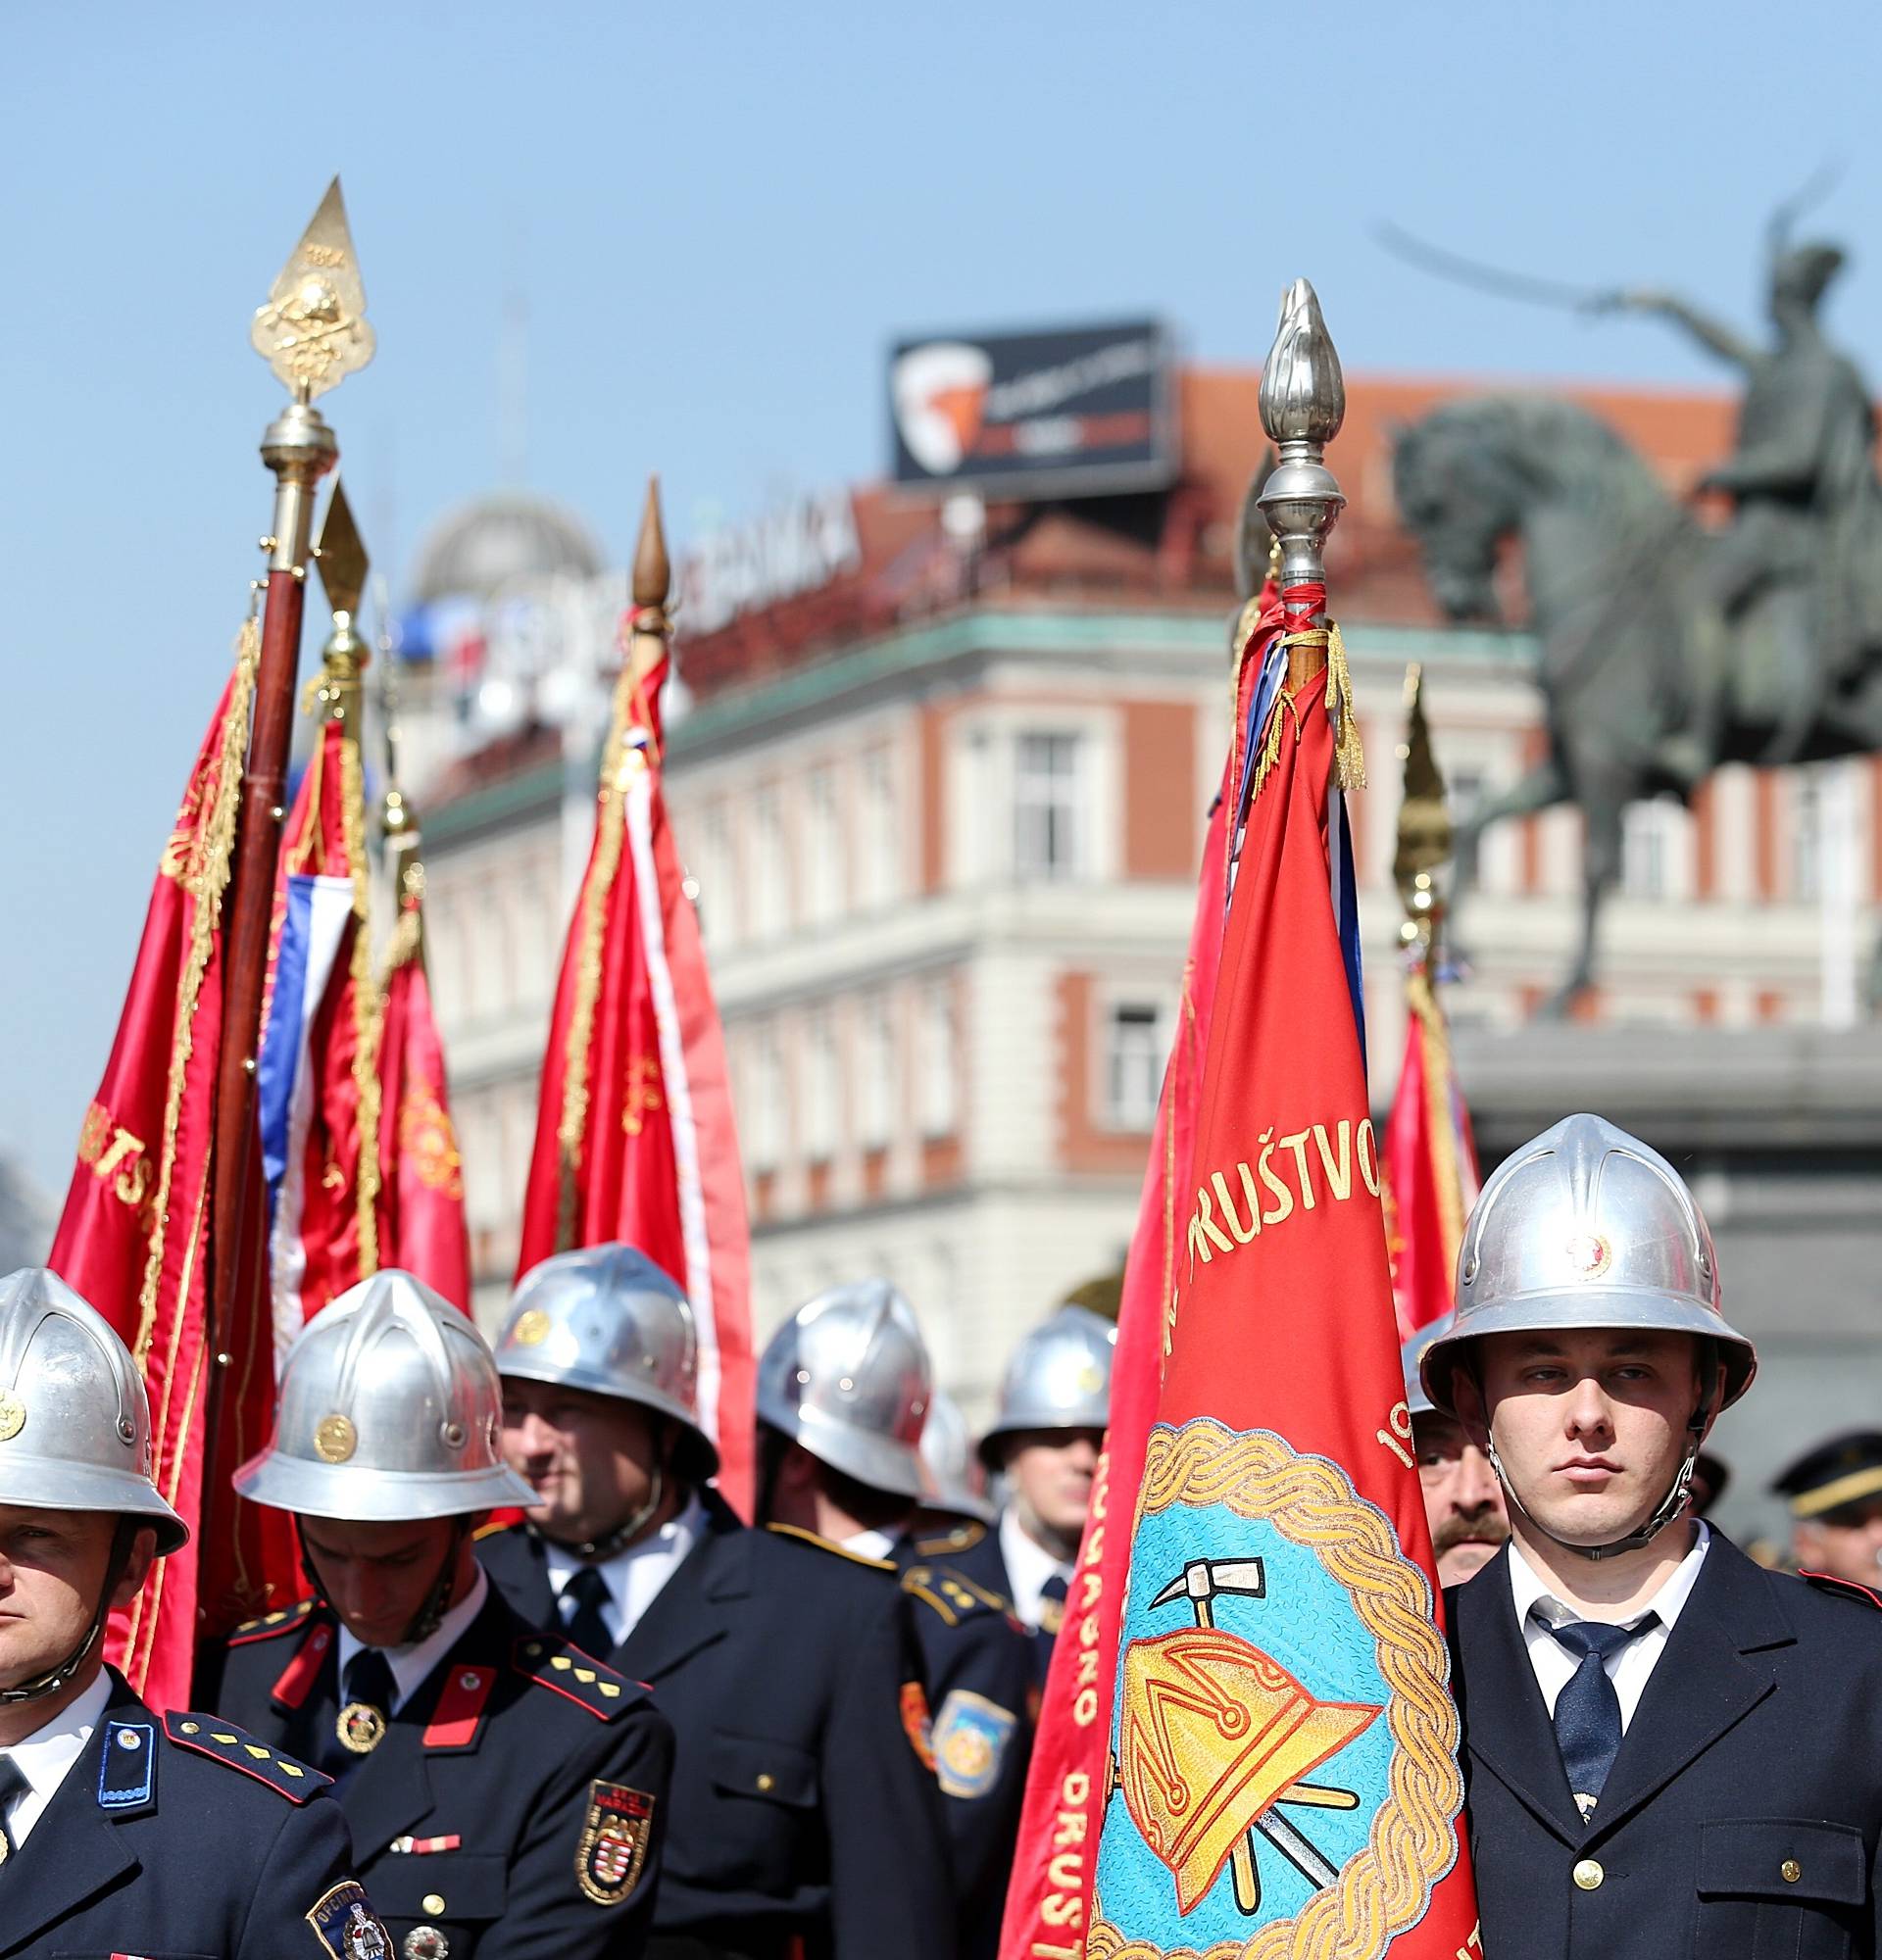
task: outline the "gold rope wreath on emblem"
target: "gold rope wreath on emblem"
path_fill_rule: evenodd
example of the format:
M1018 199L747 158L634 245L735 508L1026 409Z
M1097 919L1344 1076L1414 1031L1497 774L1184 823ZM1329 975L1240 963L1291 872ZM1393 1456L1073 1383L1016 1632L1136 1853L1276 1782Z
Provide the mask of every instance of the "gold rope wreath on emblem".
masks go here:
M1379 1669L1392 1693L1386 1720L1395 1746L1387 1796L1373 1819L1365 1849L1349 1860L1335 1886L1316 1892L1297 1917L1269 1923L1246 1942L1220 1941L1202 1952L1128 1938L1106 1919L1096 1897L1084 1960L1370 1960L1421 1914L1434 1885L1454 1863L1463 1786L1457 1762L1460 1723L1448 1690L1449 1654L1432 1619L1429 1582L1400 1551L1384 1515L1357 1495L1342 1472L1323 1459L1300 1456L1271 1432L1238 1433L1210 1418L1195 1418L1178 1429L1159 1425L1149 1437L1139 1517L1155 1515L1175 1504L1223 1506L1239 1517L1270 1522L1289 1542L1313 1551L1326 1571L1344 1588L1376 1645Z

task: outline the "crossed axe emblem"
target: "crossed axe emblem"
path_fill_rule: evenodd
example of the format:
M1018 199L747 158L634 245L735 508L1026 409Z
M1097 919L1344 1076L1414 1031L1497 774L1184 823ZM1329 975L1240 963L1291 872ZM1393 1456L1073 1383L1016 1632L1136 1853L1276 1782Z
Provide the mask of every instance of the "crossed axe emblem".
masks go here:
M1358 1808L1357 1792L1324 1785L1296 1781L1282 1788L1271 1803L1255 1818L1230 1854L1235 1900L1241 1912L1253 1916L1261 1909L1263 1886L1256 1852L1262 1842L1279 1853L1318 1889L1337 1884L1338 1870L1318 1848L1281 1813L1281 1806L1341 1810ZM1150 1603L1153 1609L1187 1597L1199 1629L1215 1630L1214 1601L1220 1596L1265 1598L1264 1565L1260 1557L1230 1560L1193 1559ZM1118 1787L1115 1760L1111 1765L1112 1788Z

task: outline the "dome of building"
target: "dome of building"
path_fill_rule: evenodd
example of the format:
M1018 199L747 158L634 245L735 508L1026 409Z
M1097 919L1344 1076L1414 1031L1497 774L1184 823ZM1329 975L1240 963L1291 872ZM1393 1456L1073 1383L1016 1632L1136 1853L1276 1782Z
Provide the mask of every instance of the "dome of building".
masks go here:
M519 582L558 575L591 577L604 569L600 548L584 524L566 509L544 498L520 493L498 493L473 500L450 512L430 533L417 556L413 596L421 604L447 597L490 598Z

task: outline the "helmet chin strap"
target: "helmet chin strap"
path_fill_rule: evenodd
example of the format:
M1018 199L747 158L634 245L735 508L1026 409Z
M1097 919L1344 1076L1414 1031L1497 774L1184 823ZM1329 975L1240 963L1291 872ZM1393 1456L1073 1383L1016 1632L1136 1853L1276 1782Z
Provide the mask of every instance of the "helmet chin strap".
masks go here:
M624 1520L608 1532L588 1542L555 1541L587 1563L601 1562L613 1556L636 1539L658 1513L665 1496L665 1474L663 1465L657 1461L653 1466L648 1496L642 1504ZM555 1536L544 1531L544 1538Z
M14 1705L40 1700L63 1690L76 1675L99 1641L110 1614L112 1598L126 1569L139 1522L128 1515L118 1518L101 1593L86 1634L70 1654L52 1670L15 1687L0 1691L0 1705Z

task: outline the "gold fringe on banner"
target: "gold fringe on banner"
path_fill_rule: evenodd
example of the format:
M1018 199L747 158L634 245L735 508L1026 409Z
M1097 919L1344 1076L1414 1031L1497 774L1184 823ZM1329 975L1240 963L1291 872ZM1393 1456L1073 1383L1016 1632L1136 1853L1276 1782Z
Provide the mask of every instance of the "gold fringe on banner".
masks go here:
M365 835L364 778L356 731L350 724L341 731L341 815L343 839L352 872L354 928L349 976L352 984L355 1045L351 1070L357 1099L360 1157L356 1179L356 1219L360 1280L374 1276L379 1265L376 1206L380 1189L379 1141L381 1094L377 1066L379 1024L371 965L369 923L370 881Z

